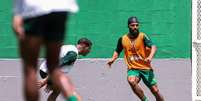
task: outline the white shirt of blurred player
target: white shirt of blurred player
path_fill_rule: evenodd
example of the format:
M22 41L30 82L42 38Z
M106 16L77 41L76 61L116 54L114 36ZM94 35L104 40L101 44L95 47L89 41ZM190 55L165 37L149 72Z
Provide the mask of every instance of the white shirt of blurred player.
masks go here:
M77 57L78 55L78 48L77 50L76 46L72 45L63 45L61 48L60 54L60 58L63 58L69 51L73 51L77 53ZM65 73L67 73L72 69L73 65L74 64L70 65L66 65L61 67L61 71ZM42 62L40 66L40 70L41 70L46 73L48 73L48 69L46 65L46 60Z
M53 12L60 12L65 11L73 13L76 13L79 9L78 5L77 4L76 0L14 0L14 14L16 15L20 15L24 18L29 18L38 16L46 14Z

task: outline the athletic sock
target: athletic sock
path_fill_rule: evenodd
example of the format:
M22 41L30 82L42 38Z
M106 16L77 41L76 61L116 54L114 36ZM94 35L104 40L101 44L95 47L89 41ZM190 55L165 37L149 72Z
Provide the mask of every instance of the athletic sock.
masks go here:
M69 97L65 100L68 101L78 101L77 97L73 95Z
M142 101L148 101L147 97L145 95L144 98L143 97Z

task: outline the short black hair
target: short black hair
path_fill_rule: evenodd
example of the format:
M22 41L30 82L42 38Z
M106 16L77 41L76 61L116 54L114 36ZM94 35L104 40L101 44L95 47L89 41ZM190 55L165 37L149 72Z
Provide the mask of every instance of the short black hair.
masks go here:
M85 38L80 38L77 43L78 44L85 44L90 47L92 46L92 43L89 39Z

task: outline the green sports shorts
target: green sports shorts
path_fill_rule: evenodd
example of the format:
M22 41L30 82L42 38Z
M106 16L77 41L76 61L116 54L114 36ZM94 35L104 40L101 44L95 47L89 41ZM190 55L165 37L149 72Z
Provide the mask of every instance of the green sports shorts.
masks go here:
M127 74L128 76L129 77L133 77L131 76L138 77L143 80L143 81L148 88L149 86L149 88L157 83L157 82L154 76L153 70L135 70L131 69L133 70L128 70Z

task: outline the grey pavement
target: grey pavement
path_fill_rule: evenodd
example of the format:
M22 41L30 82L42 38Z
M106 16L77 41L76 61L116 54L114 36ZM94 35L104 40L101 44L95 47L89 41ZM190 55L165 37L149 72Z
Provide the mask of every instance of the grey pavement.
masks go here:
M76 62L74 67L69 74L70 77L77 90L82 97L84 101L141 101L133 93L129 86L127 82L126 73L127 68L124 63L123 59L119 59L113 64L110 70L106 64L107 59L83 59ZM191 92L192 85L191 84L191 63L190 59L155 59L152 63L153 69L154 67L154 72L158 82L158 86L160 90L166 101L192 101ZM0 101L23 101L22 86L22 71L21 64L19 60L0 60L0 89ZM149 99L149 101L155 101L154 97L146 86L141 82L140 84L145 91L145 93ZM48 94L44 93L43 89L41 89L41 101L46 101ZM62 96L59 96L58 101L64 101Z

